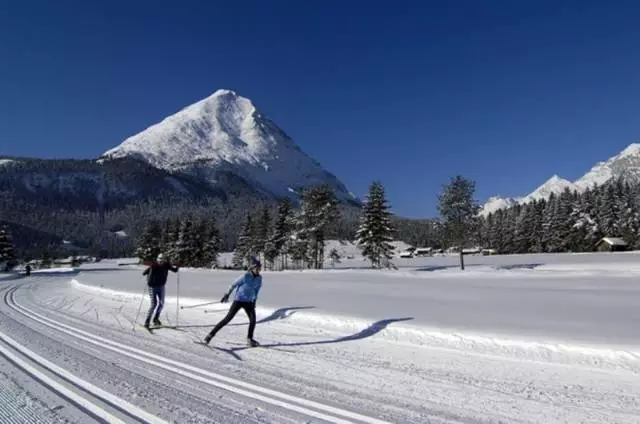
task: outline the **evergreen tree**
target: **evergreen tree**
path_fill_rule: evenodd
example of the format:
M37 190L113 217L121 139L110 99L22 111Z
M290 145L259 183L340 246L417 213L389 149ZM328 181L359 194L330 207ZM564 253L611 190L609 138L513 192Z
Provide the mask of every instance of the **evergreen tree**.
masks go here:
M278 213L274 226L269 238L269 242L265 252L268 261L274 262L279 255L282 259L281 268L285 269L286 267L287 249L286 248L295 227L295 216L290 201L285 199L279 206Z
M254 253L253 251L254 237L255 232L253 220L251 214L247 213L245 224L239 236L234 253L233 262L234 267L241 268L246 264L247 264Z
M11 270L16 264L16 257L14 245L12 236L7 227L3 226L0 230L0 267L4 268L5 272Z
M136 255L142 262L155 260L157 256L161 252L160 248L161 244L161 228L157 220L152 220L146 225L137 241Z
M302 201L301 210L298 223L297 240L295 251L302 261L302 252L301 247L297 245L302 241L306 241L307 245L306 256L309 260L310 267L317 269L322 269L324 260L324 243L327 229L331 223L338 219L337 201L333 192L329 186L322 185L305 190L302 196Z
M464 265L463 250L468 242L469 236L475 228L477 215L480 208L477 202L474 198L475 188L475 183L460 176L453 177L449 184L445 185L439 199L438 209L440 214L441 221L444 226L449 241L459 248L461 269L464 269Z
M203 252L204 266L209 267L216 266L220 249L221 242L220 239L220 235L215 218L211 218L208 222L206 237L203 248Z
M362 250L362 255L370 260L374 268L380 268L382 258L391 259L393 248L391 244L393 231L391 221L392 214L389 210L383 186L380 182L376 181L371 184L365 204L363 206L363 212L361 220L361 224L356 234L356 243Z
M265 252L266 245L269 240L270 231L271 225L271 219L269 209L266 205L263 209L261 214L257 220L255 228L255 253L258 255Z
M187 217L182 221L178 237L174 250L174 255L171 259L182 266L194 266L197 259L197 252L198 248L197 244L197 238L195 232L196 228L191 217Z
M531 236L533 233L535 222L535 203L524 204L516 218L514 236L514 253L529 253L532 243Z

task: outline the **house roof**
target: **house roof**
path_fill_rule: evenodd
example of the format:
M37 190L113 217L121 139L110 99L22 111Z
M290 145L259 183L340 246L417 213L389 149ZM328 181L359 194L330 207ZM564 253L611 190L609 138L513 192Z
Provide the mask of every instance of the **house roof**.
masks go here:
M606 243L612 246L627 246L627 244L623 239L614 237L605 237L600 241Z

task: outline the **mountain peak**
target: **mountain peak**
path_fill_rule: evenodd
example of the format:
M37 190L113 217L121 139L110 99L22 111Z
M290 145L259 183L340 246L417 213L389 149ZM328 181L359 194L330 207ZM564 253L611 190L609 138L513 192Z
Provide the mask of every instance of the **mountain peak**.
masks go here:
M228 89L219 89L215 91L210 97L214 97L229 96L237 97L238 95L235 91Z
M632 143L619 154L618 157L631 156L639 156L640 154L640 143Z
M103 156L111 158L134 156L143 160L158 168L185 172L215 182L219 171L230 172L242 178L258 189L278 197L291 197L290 188L298 189L319 184L329 184L334 190L339 199L353 200L346 188L335 176L325 170L312 158L303 152L284 131L258 111L250 99L243 97L231 90L221 89L206 98L186 107L140 133L128 138L118 146L105 152Z
M573 183L556 175L553 176L529 195L520 199L518 203L524 203L549 197L553 193L558 194L567 189L574 191L582 192L593 187L595 185L601 185L615 178L622 178L633 181L640 182L640 143L632 143L618 154L605 161L600 162L593 166L590 171ZM494 198L490 198L485 205L484 210L490 210L494 211L500 208L504 205L511 206L507 203L498 201Z

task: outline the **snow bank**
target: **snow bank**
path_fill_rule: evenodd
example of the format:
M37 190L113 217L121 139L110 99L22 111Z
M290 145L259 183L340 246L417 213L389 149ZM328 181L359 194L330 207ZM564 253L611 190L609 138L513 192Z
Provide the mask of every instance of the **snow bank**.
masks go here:
M355 340L372 337L396 344L446 350L465 351L478 355L483 355L514 360L539 361L558 364L585 365L592 368L619 369L640 374L640 347L633 349L628 347L602 346L556 342L548 342L528 337L518 338L486 333L468 332L411 324L411 318L402 316L373 322L365 319L344 315L316 313L298 307L287 312L273 308L258 307L256 312L259 320L271 317L270 322L286 318L286 323L310 330L315 333L327 333L334 340ZM129 302L139 302L145 293L138 294L83 284L76 279L72 279L71 286L76 289L95 293L103 297ZM180 297L180 306L194 306L204 304L210 304L198 308L198 312L225 312L228 308L228 304L211 304L213 299ZM175 308L176 297L166 296L166 308ZM180 322L185 322L194 318L184 318ZM188 312L197 312L194 307Z

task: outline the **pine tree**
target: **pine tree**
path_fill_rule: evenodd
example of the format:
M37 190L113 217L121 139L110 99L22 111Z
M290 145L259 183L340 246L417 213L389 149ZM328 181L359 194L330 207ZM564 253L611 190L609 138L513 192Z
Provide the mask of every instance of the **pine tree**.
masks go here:
M291 204L286 198L280 205L278 211L278 215L276 219L275 224L269 238L269 242L265 252L268 261L274 262L277 257L281 255L282 261L281 268L286 269L287 250L286 248L295 227L295 218Z
M204 261L203 265L207 267L211 267L216 266L220 249L221 243L220 239L220 235L215 218L211 218L208 222L206 237L203 248L203 257Z
M159 253L161 253L160 247L161 245L161 229L158 221L152 220L146 225L137 241L136 256L143 262L155 260Z
M535 223L535 218L534 211L535 205L531 203L523 205L516 219L514 235L514 253L528 253L530 250L532 241L531 238Z
M253 250L255 229L252 217L250 213L247 213L245 224L239 236L234 252L233 263L234 267L241 268L248 262L254 253Z
M380 268L383 258L391 259L393 248L391 244L393 231L391 220L392 214L389 210L383 186L380 182L376 181L371 184L367 198L363 208L361 223L356 235L356 244L362 249L362 255L370 260L374 268Z
M197 258L197 239L195 235L195 230L193 221L191 217L186 217L182 222L179 232L178 238L175 244L174 255L171 259L182 266L194 266Z
M174 220L168 220L166 228L165 240L163 244L163 250L166 255L173 261L175 261L178 255L177 250L177 244L179 237L182 224L179 218Z
M322 185L305 190L302 196L302 204L298 222L298 227L296 237L297 242L295 250L297 255L301 258L302 249L298 244L302 241L306 241L307 245L306 255L309 260L309 264L312 268L319 269L323 268L324 256L324 243L327 230L330 224L338 219L337 201L333 192L329 186Z
M449 184L445 185L439 199L438 209L440 214L441 221L445 228L449 241L459 248L461 269L464 269L464 264L463 251L477 222L477 215L480 208L477 202L474 198L475 188L475 183L460 176L453 177Z
M16 264L16 259L15 250L11 233L5 225L0 230L0 266L6 271L11 270Z
M255 252L257 255L264 254L266 246L270 233L271 223L271 219L268 207L265 206L263 209L261 214L257 220L255 228Z

